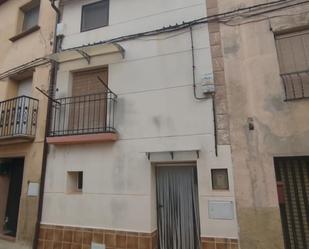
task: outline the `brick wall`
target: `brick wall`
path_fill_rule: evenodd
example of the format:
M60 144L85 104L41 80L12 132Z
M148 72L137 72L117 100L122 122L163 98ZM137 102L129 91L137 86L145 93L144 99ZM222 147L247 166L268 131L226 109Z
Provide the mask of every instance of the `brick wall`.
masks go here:
M98 243L105 244L107 249L158 249L158 237L157 232L149 233L128 232L122 231L108 230L61 226L41 225L39 239L38 249L90 249L92 241ZM220 238L214 238L204 237L200 239L202 243L201 249L238 249L238 240L234 239Z
M94 242L98 243L105 244L107 249L157 249L157 232L150 233L146 233L128 232L111 230L95 229L72 227L59 226L41 225L39 237L39 243L37 249L91 249L91 243Z
M235 239L219 238L204 237L203 239L202 237L202 249L238 249L238 240Z

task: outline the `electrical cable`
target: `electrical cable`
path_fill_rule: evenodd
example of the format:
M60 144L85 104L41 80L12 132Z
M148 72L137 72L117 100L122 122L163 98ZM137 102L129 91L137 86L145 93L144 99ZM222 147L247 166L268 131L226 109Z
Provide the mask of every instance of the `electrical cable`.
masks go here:
M0 74L0 80L1 80L12 75L23 72L30 69L31 68L42 65L49 63L50 63L50 60L46 58L38 58L34 60L17 67L11 69Z
M259 4L247 7L240 8L235 10L222 13L201 18L191 21L180 24L172 25L158 29L129 35L122 36L115 38L86 45L84 45L62 50L73 50L78 48L92 46L96 45L109 43L120 42L133 39L148 40L142 38L161 34L173 32L184 29L197 25L212 22L217 22L222 23L229 26L233 26L238 24L231 24L227 23L232 19L226 21L226 18L234 18L240 15L240 12L251 12L258 9L275 6L286 3L294 2L296 0L279 0L268 3ZM30 65L35 61L32 61L23 65L19 67L14 68L0 74L0 80L13 74L34 66L36 64ZM286 8L294 7L309 2L308 0L286 6L281 6L280 8L272 9L271 10L258 13L256 14L262 14L272 12ZM55 0L51 0L52 7L57 9L55 5L54 4ZM39 58L36 60L41 60L45 59L47 63L51 62L44 58ZM57 17L57 21L61 20L58 14ZM250 15L245 18L250 18L253 14ZM57 42L57 48L59 45ZM59 13L58 9L57 14ZM170 36L173 37L174 35ZM168 39L169 37L165 38Z
M93 43L88 43L90 44L78 46L67 49L61 50L63 51L70 50L74 50L79 48L98 45L102 44L113 43L142 38L143 37L147 37L161 34L166 33L174 32L180 30L188 28L191 26L213 22L220 22L220 19L228 18L232 18L244 12L252 12L255 10L260 10L264 8L269 7L277 6L277 8L272 8L271 10L262 12L263 13L272 12L283 9L295 6L304 4L309 2L309 0L296 3L292 5L282 6L278 7L277 5L280 5L292 2L296 0L279 0L268 3L259 4L241 8L234 10L205 17L186 22L180 24L170 25L166 27L144 32L127 35L122 36Z
M293 14L283 14L279 15L269 16L263 15L272 12L274 12L274 10L267 10L269 11L265 11L247 15L238 15L228 20L217 20L221 23L228 26L236 26L245 24L250 23L259 22L265 20L283 16L292 16L301 14L308 13L308 11L295 13ZM234 21L232 20L238 17L245 19L243 18L250 18L255 17L257 16L261 16L262 18L254 20L246 21L242 21L238 23L229 23ZM297 6L298 5L306 3L309 3L309 1L303 1L303 2L286 6L284 6L284 8L285 9ZM281 10L283 9L283 7L279 8L277 8L276 11Z
M192 74L193 86L193 90L194 98L197 100L203 100L207 99L207 96L202 97L198 97L197 95L196 88L196 74L195 57L194 42L193 35L193 31L192 26L189 27L190 31L190 41L191 45L192 63Z

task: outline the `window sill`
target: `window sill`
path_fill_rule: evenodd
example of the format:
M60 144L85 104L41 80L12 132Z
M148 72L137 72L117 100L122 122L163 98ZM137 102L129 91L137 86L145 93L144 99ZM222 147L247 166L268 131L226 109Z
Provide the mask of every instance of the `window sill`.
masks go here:
M98 27L86 28L81 28L80 33L81 31L81 33L90 31L98 29L109 26L109 24L105 24L103 25Z
M14 36L9 39L12 42L14 42L34 32L40 29L40 26L36 25L37 26L33 26L33 27Z

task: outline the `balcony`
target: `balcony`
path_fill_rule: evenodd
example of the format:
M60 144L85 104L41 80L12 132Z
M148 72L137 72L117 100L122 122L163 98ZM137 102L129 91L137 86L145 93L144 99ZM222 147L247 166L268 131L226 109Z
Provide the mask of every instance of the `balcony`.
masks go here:
M8 144L13 143L26 142L34 140L36 132L39 100L26 96L21 96L1 102L0 103L0 144Z
M56 99L53 103L52 108L52 118L47 142L51 144L69 144L82 143L105 142L113 141L117 140L117 134L114 126L115 106L116 108L117 95L110 91L100 93L80 96L68 97Z
M302 71L289 73L281 74L281 76L285 93L285 100L288 101L298 100L302 99L309 98L309 70L305 70L307 71Z

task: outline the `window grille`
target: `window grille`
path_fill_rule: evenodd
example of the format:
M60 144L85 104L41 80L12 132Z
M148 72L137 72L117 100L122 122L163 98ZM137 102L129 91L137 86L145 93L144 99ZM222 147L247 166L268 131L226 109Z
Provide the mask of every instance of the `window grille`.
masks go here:
M309 98L309 30L305 31L281 35L276 36L276 47L277 47L281 79L282 79L283 87L285 94L285 100L288 101L300 99Z

